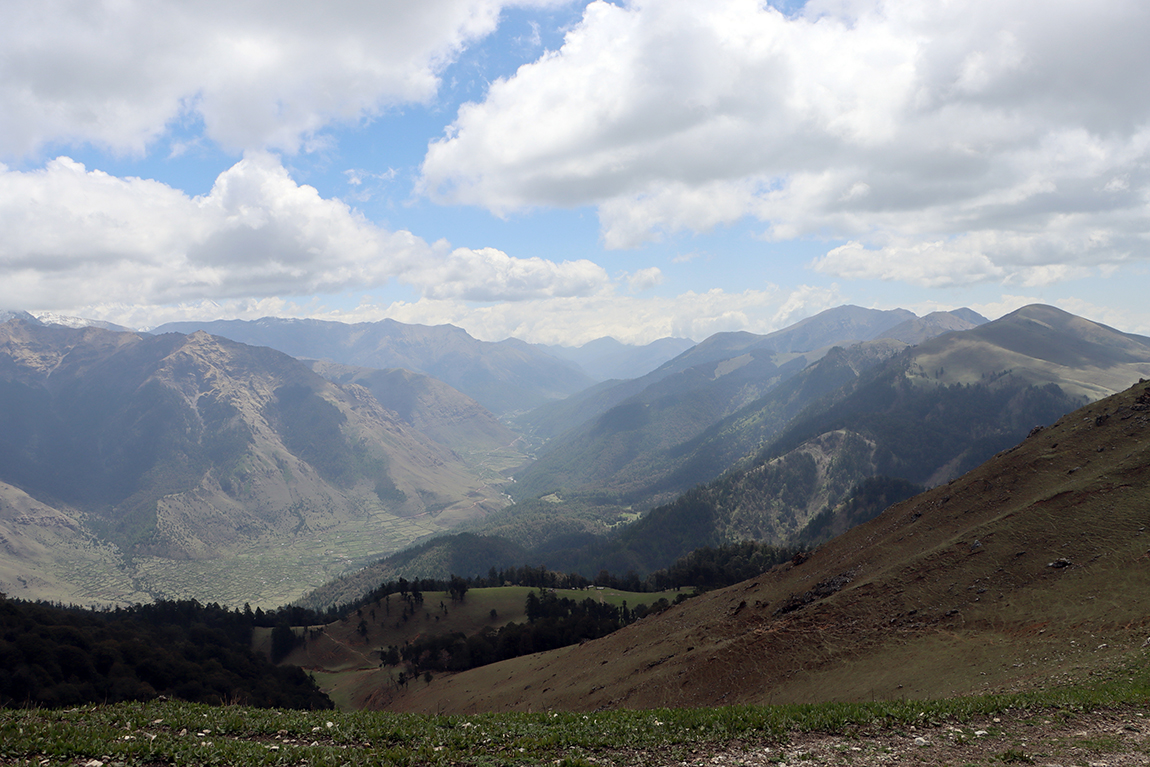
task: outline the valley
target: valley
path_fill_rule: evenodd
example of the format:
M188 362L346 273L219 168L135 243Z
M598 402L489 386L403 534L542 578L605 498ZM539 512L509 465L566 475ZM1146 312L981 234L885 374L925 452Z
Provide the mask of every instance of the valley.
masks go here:
M303 2L0 0L0 767L1150 767L1150 22L1150 2L916 2L904 0L480 0Z
M0 326L4 365L0 439L1 524L12 573L0 585L10 596L92 604L120 604L155 598L194 598L230 604L283 604L347 570L507 504L504 473L522 459L511 435L474 401L440 384L412 395L403 415L382 406L363 385L331 383L295 359L266 348L251 347L203 334L150 336L91 328L66 328L14 320ZM409 375L391 388L401 396L420 387L420 376ZM444 434L464 434L447 445L433 436Z
M1150 340L1037 305L993 321L962 311L923 318L842 307L770 336L722 335L688 349L636 380L600 384L531 412L496 416L467 394L421 373L294 357L198 332L157 336L97 328L63 328L16 319L5 323L1 392L8 398L0 505L1 580L6 596L98 605L177 600L268 611L255 614L254 648L277 656L286 616L310 616L280 664L305 669L339 708L463 715L494 711L683 708L977 696L1088 682L1138 658L1147 633L1145 549L1146 436ZM378 591L381 583L454 580L475 584L465 595L425 591L416 606ZM549 637L540 603L584 627L563 641ZM503 569L539 583L511 586L492 578ZM49 460L54 454L71 460L68 473Z

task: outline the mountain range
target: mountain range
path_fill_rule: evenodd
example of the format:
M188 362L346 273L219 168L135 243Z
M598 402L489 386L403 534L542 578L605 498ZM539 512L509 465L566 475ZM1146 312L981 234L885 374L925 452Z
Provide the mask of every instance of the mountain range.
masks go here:
M470 545L489 547L493 561L506 555L508 544L527 548L526 560L590 576L599 571L648 573L697 548L751 539L775 545L802 546L863 520L886 507L861 498L901 500L919 488L945 483L1024 438L1033 427L1050 423L1117 384L1127 385L1150 375L1150 339L1120 332L1046 306L1029 306L973 329L945 334L911 348L881 339L833 349L758 399L682 444L675 471L653 459L646 475L648 497L659 478L689 488L649 510L605 490L581 493L557 486L543 501L521 502L465 526L482 537ZM394 565L388 560L364 573L360 593L381 573L444 577L450 572L469 573L447 538ZM342 593L346 599L356 578L350 576ZM710 472L714 479L690 484Z
M850 360L835 359L851 368L849 376L896 353L913 341L946 332L974 328L987 320L971 311L937 312L921 319L906 310L881 311L847 306L830 309L777 332L762 336L744 332L716 334L644 376L608 387L600 386L564 401L545 405L515 422L525 431L548 442L537 450L537 461L516 476L515 497L533 497L552 490L614 492L626 501L642 504L666 500L698 483L712 479L738 458L768 438L816 394L842 385L848 378L833 376L800 389L798 397L766 426L735 434L722 424L738 412L745 422L748 409L759 407L770 392L815 363L835 347L850 347ZM719 449L706 435L717 429L723 432Z
M477 464L513 439L479 405L444 385L401 372L391 389L403 415L381 405L366 387L352 381L341 386L324 379L299 360L267 348L248 346L204 333L149 335L15 321L0 324L0 541L8 555L0 569L0 588L12 595L106 602L136 601L145 596L192 596L233 603L255 598L288 598L344 569L357 558L376 556L505 504L492 469ZM435 440L434 434L462 435L450 445ZM467 444L475 463L455 451Z
M537 345L541 349L555 357L573 362L594 379L600 381L633 379L644 375L694 346L695 342L689 339L668 337L643 345L624 344L611 337L603 337L577 347L557 345Z
M839 307L772 334L724 333L705 340L634 380L604 382L526 415L498 417L462 392L422 373L287 355L201 332L152 335L45 323L16 312L4 325L0 363L0 534L9 555L0 567L0 586L13 594L112 603L163 596L209 598L228 604L294 598L340 574L342 599L381 573L444 577L486 557L520 557L561 569L651 572L701 545L718 545L750 538L782 546L820 540L878 512L877 502L948 481L1073 408L1150 374L1150 341L1047 307L1029 306L991 323L967 309L929 315ZM227 326L281 335L294 347L317 349L334 337L360 349L402 346L412 358L462 343L489 369L512 344L482 344L453 329L268 320ZM435 541L404 559L354 575L355 566L456 528L474 534L467 546ZM536 459L507 479L529 445L542 442Z
M596 382L574 364L553 356L516 338L495 343L479 341L459 327L411 325L387 319L376 322L350 324L330 321L268 317L254 321L232 320L169 323L153 329L153 333L189 333L200 330L247 344L270 347L299 358L329 361L359 367L379 369L399 368L431 376L468 395L497 415L535 407L549 400L565 397Z
M894 506L808 554L743 583L686 600L601 639L451 675L379 696L389 710L450 714L497 711L593 710L806 702L910 699L1021 690L1072 681L1140 660L1150 626L1150 557L1145 509L1150 497L1150 386L1143 383L1071 413L962 476Z
M669 593L638 621L598 640L392 688L377 664L332 670L372 687L368 700L395 710L452 713L500 710L630 708L936 696L1023 689L1115 667L1138 654L1149 629L1150 555L1145 538L1150 411L1150 341L1049 307L1028 306L990 323L970 311L915 315L841 307L769 336L721 333L633 380L592 385L566 403L499 420L478 401L423 373L293 356L202 332L146 334L8 315L0 334L0 590L11 596L109 604L177 597L230 603L292 599L313 588L312 607L324 607L421 568L455 574L531 563L520 571L652 571L691 551L750 539L777 544L770 561L790 561L739 584L697 596ZM505 477L529 441L543 442L536 465L590 481L546 484L538 468L518 470L520 503L507 505ZM395 617L377 600L384 622L415 619L433 646L431 608ZM490 629L502 619L487 606L469 619ZM342 627L344 658L354 629Z

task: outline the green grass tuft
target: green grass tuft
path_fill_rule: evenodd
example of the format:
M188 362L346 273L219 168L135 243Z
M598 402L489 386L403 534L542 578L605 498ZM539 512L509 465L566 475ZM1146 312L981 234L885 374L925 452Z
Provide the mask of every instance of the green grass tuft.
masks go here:
M1015 709L1051 717L1116 706L1144 706L1150 697L1150 670L1133 678L1021 694L955 698L941 700L679 709L623 710L588 713L561 712L430 716L384 712L308 712L190 704L177 701L120 704L62 709L0 709L0 763L57 761L121 763L124 767L159 764L206 765L242 764L256 767L306 764L321 767L384 765L520 765L551 764L586 767L621 751L651 750L673 753L699 746L721 747L734 742L769 745L785 743L790 732L854 733L875 728L898 730L915 725L967 721ZM1031 764L1031 757L1019 749L1008 749L998 757L1005 764Z

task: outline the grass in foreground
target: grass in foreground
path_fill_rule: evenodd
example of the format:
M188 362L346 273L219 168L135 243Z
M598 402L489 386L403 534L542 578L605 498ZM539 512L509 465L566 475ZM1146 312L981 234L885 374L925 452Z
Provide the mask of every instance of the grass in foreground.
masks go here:
M1110 707L1150 705L1150 672L1134 667L1118 670L1110 680L1086 687L1066 687L1037 692L940 700L598 712L588 713L491 714L472 716L426 716L380 712L334 713L266 710L234 706L212 707L172 701L83 707L64 710L0 709L0 765L92 764L92 759L110 767L141 765L350 765L588 765L617 754L655 750L672 759L701 747L718 749L732 743L755 744L783 743L791 732L849 734L990 716L1013 709L1056 715Z

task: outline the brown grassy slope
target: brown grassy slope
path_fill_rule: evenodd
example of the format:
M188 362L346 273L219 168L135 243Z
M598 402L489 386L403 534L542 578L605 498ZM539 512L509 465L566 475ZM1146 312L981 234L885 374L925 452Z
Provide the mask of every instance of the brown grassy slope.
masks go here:
M1144 383L1068 415L968 474L898 505L816 550L804 564L781 566L752 581L703 596L595 642L502 663L414 687L387 707L409 711L571 710L928 697L1030 687L1087 675L1142 647L1150 630L1150 388ZM788 612L779 609L797 604L808 593L814 601Z

